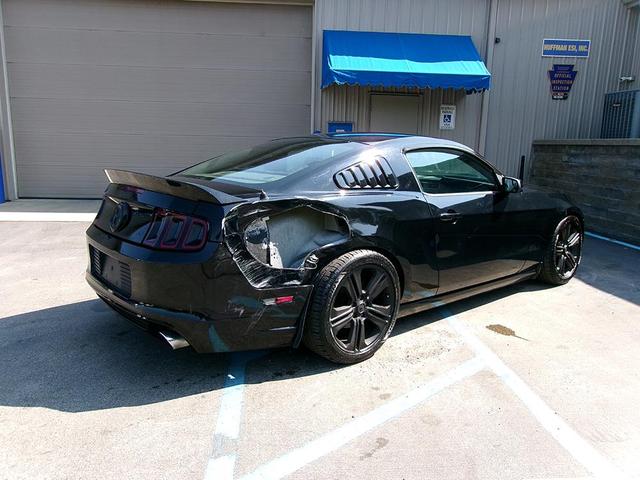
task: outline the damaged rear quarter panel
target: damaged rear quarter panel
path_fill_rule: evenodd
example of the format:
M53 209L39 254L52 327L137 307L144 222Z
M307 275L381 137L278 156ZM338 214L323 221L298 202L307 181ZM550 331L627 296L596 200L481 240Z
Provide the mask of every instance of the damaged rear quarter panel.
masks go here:
M416 192L398 192L368 191L324 193L316 198L297 198L275 199L242 204L232 209L225 218L223 228L224 241L238 267L251 285L257 288L267 288L310 284L316 272L333 259L348 251L363 248L378 250L390 257L395 263L405 291L403 296L408 300L414 297L414 292L426 289L434 289L437 285L437 271L435 267L434 247L426 230L432 228L424 219L430 217L427 205ZM248 247L246 233L247 227L254 227ZM280 256L274 260L273 252L267 253L274 248L279 249ZM265 233L259 230L269 228L269 241Z
M239 205L230 211L225 218L223 226L224 242L241 271L252 286L259 288L299 285L306 283L317 266L323 251L348 242L353 237L347 219L341 212L330 205L309 199L296 198L283 200L262 201Z

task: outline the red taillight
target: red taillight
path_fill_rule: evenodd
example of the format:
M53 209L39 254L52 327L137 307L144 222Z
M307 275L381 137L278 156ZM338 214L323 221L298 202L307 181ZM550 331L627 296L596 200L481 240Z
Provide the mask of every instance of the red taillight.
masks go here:
M208 230L208 224L205 220L195 217L180 214L162 209L156 209L152 221L146 234L143 243L150 247L165 250L188 251L193 251L201 249L206 242Z

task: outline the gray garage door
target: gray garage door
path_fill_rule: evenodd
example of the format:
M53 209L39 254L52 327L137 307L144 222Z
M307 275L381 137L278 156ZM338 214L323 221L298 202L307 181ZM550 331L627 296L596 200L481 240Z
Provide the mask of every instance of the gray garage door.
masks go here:
M311 8L298 6L215 3L182 1L170 2L121 0L3 0L9 81L15 140L19 195L23 197L99 197L106 184L102 169L108 166L164 175L224 151L275 137L308 133L310 122Z

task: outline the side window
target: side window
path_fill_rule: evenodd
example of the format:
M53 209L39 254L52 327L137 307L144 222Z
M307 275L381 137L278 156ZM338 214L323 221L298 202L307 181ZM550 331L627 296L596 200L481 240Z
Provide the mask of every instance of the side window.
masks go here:
M452 150L428 150L406 152L406 156L416 175L424 192L436 194L441 193L461 193L479 191L492 191L497 189L497 181L494 173L490 168L474 157L463 152Z

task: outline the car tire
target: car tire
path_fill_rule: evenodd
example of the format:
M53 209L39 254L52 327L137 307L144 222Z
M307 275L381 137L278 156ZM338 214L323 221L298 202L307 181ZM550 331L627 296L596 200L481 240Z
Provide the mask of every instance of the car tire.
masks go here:
M308 313L303 340L308 349L333 362L343 364L353 364L370 358L383 344L389 336L395 324L400 300L400 284L398 274L392 262L380 253L369 250L356 250L342 255L331 262L320 271L314 283L314 291Z
M583 239L584 235L582 223L579 218L573 215L570 215L563 218L557 225L546 249L540 272L538 278L544 282L553 285L561 285L565 284L575 275L581 259Z

